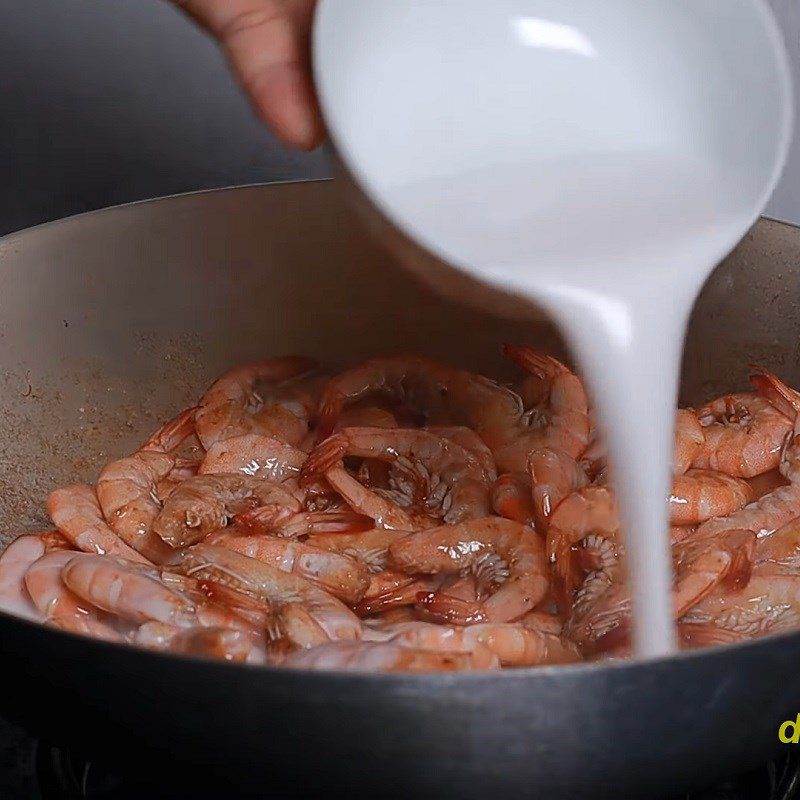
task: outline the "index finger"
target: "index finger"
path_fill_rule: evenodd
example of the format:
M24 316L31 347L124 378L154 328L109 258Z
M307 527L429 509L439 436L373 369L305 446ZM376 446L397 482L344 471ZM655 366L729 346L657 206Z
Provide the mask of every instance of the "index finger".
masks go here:
M241 84L249 96L257 113L285 143L310 150L322 142L323 135L322 121L311 83L308 49L309 35L315 0L177 0L177 4L220 41Z

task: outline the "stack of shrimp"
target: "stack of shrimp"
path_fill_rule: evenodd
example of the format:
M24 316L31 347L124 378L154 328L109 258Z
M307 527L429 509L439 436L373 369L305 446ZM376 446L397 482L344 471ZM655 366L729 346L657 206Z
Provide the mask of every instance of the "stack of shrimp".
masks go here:
M630 593L612 475L582 381L560 362L527 346L507 345L503 352L520 367L521 377L513 387L415 355L373 359L333 377L323 376L310 358L284 357L233 369L214 383L198 403L164 425L134 453L103 468L95 486L71 485L52 492L46 504L55 529L17 537L0 558L0 608L63 630L159 650L241 662L306 668L393 671L481 670L563 663L589 658L625 657L630 651ZM699 409L678 410L670 506L674 614L684 647L702 646L800 627L800 395L764 369L753 371L753 391L720 398Z

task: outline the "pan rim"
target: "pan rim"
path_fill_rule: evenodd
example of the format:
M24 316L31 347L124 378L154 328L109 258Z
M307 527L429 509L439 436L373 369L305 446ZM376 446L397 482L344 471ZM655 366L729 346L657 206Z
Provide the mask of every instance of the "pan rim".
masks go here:
M153 196L88 210L42 222L0 235L0 257L4 247L14 239L38 232L44 229L49 229L81 220L87 217L104 215L109 213L145 205L206 195L230 193L253 189L265 189L276 187L309 184L330 184L335 182L335 178L308 178L286 179L240 184L231 184L223 186Z
M679 651L669 655L650 658L631 658L600 662L585 661L573 663L485 670L442 672L379 672L364 670L308 669L263 664L230 663L212 658L153 650L135 644L106 641L70 631L62 630L0 610L0 624L19 624L40 635L64 638L101 651L123 653L129 651L142 658L152 658L163 663L181 662L185 665L196 665L217 670L230 670L234 677L243 669L250 674L276 678L314 677L327 680L334 678L342 682L376 680L393 684L427 684L433 682L443 686L491 680L540 680L548 682L561 675L579 679L584 675L612 674L670 667L674 665L690 666L693 661L721 658L760 649L785 641L800 642L800 630L779 632L744 641Z
M260 190L309 184L334 184L338 182L334 176L325 178L301 178L228 185L154 196L89 210L42 222L0 235L0 256L2 256L2 250L14 240L44 230L79 221L87 217L104 215L113 212L166 201L173 201L206 195L233 193L249 190ZM790 228L800 228L800 222L795 223L764 213L757 218Z

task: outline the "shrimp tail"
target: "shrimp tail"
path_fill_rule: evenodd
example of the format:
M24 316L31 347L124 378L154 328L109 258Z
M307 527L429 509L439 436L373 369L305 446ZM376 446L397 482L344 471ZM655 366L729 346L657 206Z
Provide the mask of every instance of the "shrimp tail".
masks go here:
M294 515L293 510L287 506L275 503L271 503L236 514L232 519L233 523L244 530L248 534L254 535L273 532L278 529Z
M443 592L435 591L431 592L417 592L415 607L422 617L431 622L460 625L464 626L473 624L489 622L489 618L483 609L480 603L474 603L450 596Z
M335 434L322 441L308 456L300 474L300 486L306 487L313 483L318 477L334 467L341 462L346 452L347 443L345 437L340 434Z
M141 450L156 450L160 452L168 453L174 450L195 431L195 415L200 406L195 406L183 411L167 422L144 443Z
M342 399L337 395L323 398L317 411L317 442L321 443L331 435L334 430L342 409Z
M304 515L307 526L306 533L316 534L335 533L333 534L360 533L373 529L375 524L372 518L350 510L311 512Z
M786 385L774 374L764 368L757 365L750 365L753 372L750 376L750 381L754 388L778 410L790 419L795 419L800 413L800 394Z
M516 364L525 371L541 378L547 377L557 371L566 370L565 366L555 358L541 353L528 345L503 344L503 354L508 357Z
M378 595L365 598L353 607L355 612L358 616L363 617L400 607L414 605L417 601L418 595L428 588L429 581L409 579L409 581L397 587Z

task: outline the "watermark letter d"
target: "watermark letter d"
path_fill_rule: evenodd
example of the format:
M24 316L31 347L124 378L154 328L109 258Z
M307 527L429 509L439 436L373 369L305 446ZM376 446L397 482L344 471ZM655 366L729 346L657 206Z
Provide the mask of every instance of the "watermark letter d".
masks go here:
M800 743L800 714L798 714L795 720L789 720L785 721L779 726L778 737L781 742L785 744L796 744Z

